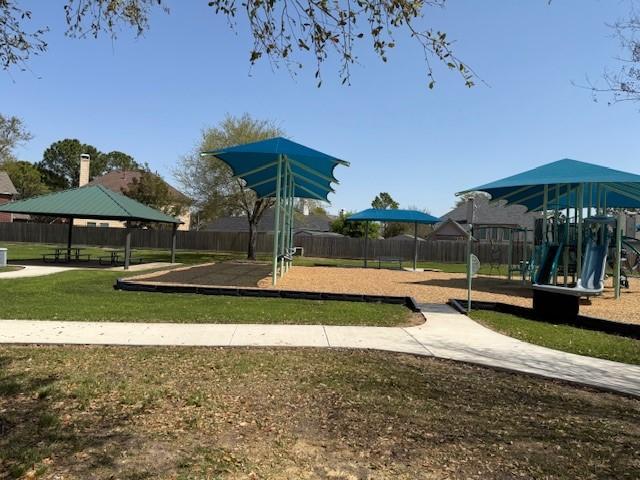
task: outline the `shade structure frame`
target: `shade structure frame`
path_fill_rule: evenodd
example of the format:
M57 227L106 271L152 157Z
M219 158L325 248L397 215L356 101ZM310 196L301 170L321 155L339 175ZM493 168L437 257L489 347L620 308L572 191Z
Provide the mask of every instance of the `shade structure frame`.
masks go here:
M364 250L363 254L364 268L368 266L368 239L369 224L371 221L388 223L406 223L415 225L414 226L413 270L417 271L418 247L418 239L417 232L418 224L434 224L439 223L441 219L416 210L386 209L376 209L370 208L347 217L345 221L350 222L365 222L365 228Z

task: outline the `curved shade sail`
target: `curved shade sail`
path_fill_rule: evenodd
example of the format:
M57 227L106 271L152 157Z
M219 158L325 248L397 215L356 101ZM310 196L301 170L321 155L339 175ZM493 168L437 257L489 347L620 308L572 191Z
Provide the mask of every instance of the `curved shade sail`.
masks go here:
M112 191L100 185L95 185L61 191L0 205L0 211L3 212L72 218L95 219L107 219L125 221L143 221L165 223L180 224L182 221L121 194Z
M204 152L200 155L211 155L223 161L232 169L234 176L241 178L246 182L247 187L255 191L259 198L276 196L278 173L278 158L286 158L294 183L293 197L314 199L328 201L328 194L334 192L331 183L339 183L334 175L334 170L337 165L349 166L348 162L312 149L281 137L271 139L227 148L221 150Z
M457 193L459 195L475 191L487 192L495 200L504 200L508 203L522 205L531 210L540 209L544 202L544 190L546 184L548 189L549 207L562 208L576 204L576 194L578 185L585 185L583 197L583 205L597 205L599 193L602 203L613 208L640 208L640 175L625 172L594 164L568 159L562 159L527 171Z
M352 215L347 218L346 221L358 222L367 221L394 222L414 223L425 224L434 224L440 222L440 219L420 211L412 210L390 209L377 209L371 208Z

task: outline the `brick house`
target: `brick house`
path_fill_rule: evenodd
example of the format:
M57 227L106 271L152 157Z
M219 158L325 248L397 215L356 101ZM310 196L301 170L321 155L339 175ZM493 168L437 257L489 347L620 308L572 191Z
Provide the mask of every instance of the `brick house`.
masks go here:
M0 170L0 204L4 204L9 202L13 200L18 193L9 176L6 172ZM13 215L10 213L4 213L0 212L0 222L13 222Z

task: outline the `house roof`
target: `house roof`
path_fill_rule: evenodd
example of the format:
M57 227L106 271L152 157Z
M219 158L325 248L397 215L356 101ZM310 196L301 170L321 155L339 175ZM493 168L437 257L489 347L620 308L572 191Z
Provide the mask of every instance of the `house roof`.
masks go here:
M3 171L0 171L0 194L7 195L17 195L18 193L9 176L7 172Z
M400 234L393 237L388 238L385 240L404 241L409 241L413 242L415 239L414 235L404 233L406 234ZM417 239L418 242L423 242L426 240L418 236Z
M248 231L249 227L247 218L244 214L240 216L233 216L221 217L210 222L204 225L202 230L209 231L243 232ZM325 215L310 214L306 216L296 212L294 219L294 231L305 230L324 232L330 231L331 218ZM272 208L266 210L259 222L257 232L269 232L273 231L275 222L275 210Z
M346 236L336 232L320 231L304 229L301 229L295 232L296 235L308 235L314 237L321 237L342 238Z
M447 218L446 220L437 225L433 231L429 236L436 236L440 235L447 236L467 236L467 230L461 225L456 221L451 218ZM443 233L442 230L446 230L450 230L451 233Z
M94 178L87 185L101 185L117 193L123 193L129 189L134 180L138 181L143 173L139 170L115 170ZM189 200L188 197L162 179L161 179L167 186L171 195L178 200L183 201ZM159 178L161 178L158 175L151 173Z
M527 212L526 207L519 205L506 205L504 201L492 202L485 196L477 196L474 200L474 221L476 225L515 226L520 226L532 228L536 217L541 217L540 213ZM441 217L444 219L452 219L459 223L467 224L467 205L463 203Z
M126 221L146 221L178 224L183 222L177 219L100 185L88 186L61 191L0 205L0 211L4 212L61 217L96 219L108 219Z

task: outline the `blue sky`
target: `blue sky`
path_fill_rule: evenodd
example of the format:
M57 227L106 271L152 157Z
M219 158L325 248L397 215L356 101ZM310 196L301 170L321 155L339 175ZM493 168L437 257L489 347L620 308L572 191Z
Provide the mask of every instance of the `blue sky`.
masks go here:
M150 165L169 180L181 157L196 146L201 128L217 124L227 113L239 115L245 112L275 121L296 141L350 161L352 167L336 170L340 182L332 199L331 211L365 209L379 191L388 191L403 207L418 206L440 216L454 204L454 192L565 157L640 173L640 108L631 104L607 105L607 97L595 104L589 92L571 85L573 81L584 85L586 76L598 81L605 67L613 67L620 48L605 24L625 15L628 3L615 0L530 0L450 1L444 10L426 10L427 21L456 41L456 53L488 83L467 90L457 76L436 68L438 84L433 92L426 88L425 67L420 46L402 34L385 65L364 45L358 50L360 65L353 66L351 86L341 86L334 63L326 63L322 88L315 88L313 59L306 57L306 69L295 78L265 62L251 69L247 61L252 41L242 23L235 34L207 6L206 0L172 1L170 16L159 12L152 18L150 31L139 39L124 31L119 39L77 40L64 38L63 1L30 1L35 21L50 25L48 53L31 61L29 72L0 73L0 112L22 117L36 138L18 152L20 158L37 162L48 145L62 138L77 138L104 151L121 150Z

